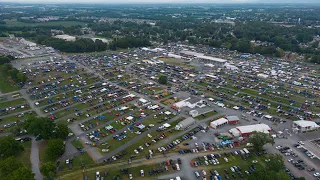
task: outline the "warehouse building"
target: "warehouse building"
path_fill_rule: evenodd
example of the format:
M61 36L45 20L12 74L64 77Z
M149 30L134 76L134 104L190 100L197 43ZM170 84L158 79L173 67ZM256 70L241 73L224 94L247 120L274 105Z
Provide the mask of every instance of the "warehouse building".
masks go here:
M218 119L214 121L213 120L210 124L211 127L215 129L223 126L228 124L228 120L224 118L219 118L221 119Z
M300 120L298 121L293 121L293 128L297 128L300 132L304 132L311 131L319 129L320 126L314 122L312 121Z
M184 120L178 123L175 128L177 130L183 130L188 129L191 125L195 124L195 119L191 118L193 117L189 117Z
M246 136L250 136L254 131L268 133L272 130L271 129L268 125L264 124L253 124L255 125L239 126L235 128L230 129L229 131L233 136L238 137L242 136L242 137Z

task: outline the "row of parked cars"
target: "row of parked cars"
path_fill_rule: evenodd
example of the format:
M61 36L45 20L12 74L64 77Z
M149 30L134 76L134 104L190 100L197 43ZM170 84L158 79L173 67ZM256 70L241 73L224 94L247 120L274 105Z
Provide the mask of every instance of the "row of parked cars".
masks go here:
M254 172L255 170L256 172L256 168L254 164L248 166L248 170L246 170L242 171L242 168L239 166L231 166L230 168L230 172L228 169L224 169L224 174L225 172L224 178L228 180L232 177L235 179L242 178L244 178L244 174L248 176ZM210 170L210 180L222 180L223 175L216 170L215 169L211 169L213 170ZM196 178L202 178L202 180L206 180L206 178L207 172L205 170L199 171L194 171Z

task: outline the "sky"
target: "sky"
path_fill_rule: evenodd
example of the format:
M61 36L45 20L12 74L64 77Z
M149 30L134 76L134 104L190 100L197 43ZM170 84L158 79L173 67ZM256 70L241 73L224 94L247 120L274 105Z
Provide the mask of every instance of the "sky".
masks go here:
M105 3L103 4L112 3L112 4L119 3L152 3L156 4L161 3L320 3L320 0L222 0L224 1L218 0L196 0L198 1L192 0L116 0L118 1L110 0L0 0L0 2L4 2L25 3Z

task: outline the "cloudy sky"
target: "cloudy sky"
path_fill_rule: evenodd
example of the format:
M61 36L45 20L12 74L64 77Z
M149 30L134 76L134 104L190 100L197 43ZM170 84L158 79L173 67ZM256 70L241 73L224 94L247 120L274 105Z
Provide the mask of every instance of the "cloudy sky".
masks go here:
M198 1L192 0L116 0L118 1L110 0L0 0L0 2L6 2L25 3L29 2L42 3L320 3L320 0L222 0L224 1L218 0L196 0Z

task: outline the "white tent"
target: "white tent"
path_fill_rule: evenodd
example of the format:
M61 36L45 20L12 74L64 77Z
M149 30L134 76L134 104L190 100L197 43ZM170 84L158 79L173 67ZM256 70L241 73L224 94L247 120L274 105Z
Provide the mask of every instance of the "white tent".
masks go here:
M132 116L129 116L125 119L130 120L134 119L133 118Z

